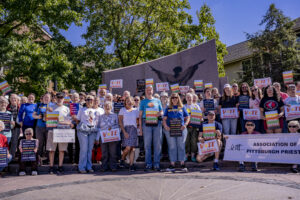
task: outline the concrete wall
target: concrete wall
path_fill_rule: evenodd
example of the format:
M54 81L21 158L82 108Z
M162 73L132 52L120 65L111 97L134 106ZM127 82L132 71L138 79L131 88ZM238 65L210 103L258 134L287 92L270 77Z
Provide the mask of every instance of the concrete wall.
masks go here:
M239 80L239 77L238 72L242 72L242 61L238 61L233 63L227 64L225 64L224 67L226 75L228 78L229 83L233 83L234 80Z

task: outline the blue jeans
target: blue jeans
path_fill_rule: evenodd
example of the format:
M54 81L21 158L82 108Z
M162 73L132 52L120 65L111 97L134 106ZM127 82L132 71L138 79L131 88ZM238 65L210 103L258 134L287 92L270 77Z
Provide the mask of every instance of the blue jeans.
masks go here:
M222 119L222 123L225 136L226 135L236 135L237 127L237 121L239 120L235 119Z
M185 144L187 136L187 129L185 128L182 133L182 136L178 137L172 137L170 136L170 132L165 130L164 132L166 136L168 145L168 150L170 162L174 162L179 161L183 162L185 159Z
M90 133L90 134L83 132L79 132L78 130L77 134L80 146L80 151L78 169L79 171L90 170L92 169L92 151L96 137L97 133Z
M11 154L7 159L7 163L10 163L12 159L12 158ZM5 167L0 167L0 172L2 172Z
M144 141L145 155L145 159L146 167L152 167L152 144L153 142L154 158L154 167L158 167L160 166L160 162L162 145L162 123L159 119L157 126L147 126L145 125L145 121L143 121L143 133Z

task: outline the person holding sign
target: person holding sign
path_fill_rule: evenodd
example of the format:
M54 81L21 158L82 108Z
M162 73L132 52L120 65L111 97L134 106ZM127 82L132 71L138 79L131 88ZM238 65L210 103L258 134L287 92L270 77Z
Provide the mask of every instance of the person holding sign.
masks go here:
M259 109L260 102L262 98L262 93L261 89L256 86L252 86L251 89L251 97L249 101L249 105L250 109L258 109L259 111L260 107ZM260 119L258 120L254 120L255 126L255 130L261 133L265 132L264 131L262 124L262 120Z
M242 130L240 131L243 132L246 130L245 127L245 122L243 116L243 110L245 109L249 109L249 103L251 95L250 87L249 87L248 83L245 82L241 84L240 90L240 94L237 99L238 104L239 116L240 125Z
M199 142L203 144L206 141L216 139L217 141L219 151L218 151L214 153L215 157L213 166L213 170L219 171L220 170L218 160L219 162L219 155L221 150L222 144L221 138L222 136L222 126L219 122L215 121L216 116L215 115L214 111L209 111L208 114L208 121L204 122L201 126L199 132L199 134L198 138ZM210 154L204 154L202 155L198 154L197 156L197 160L198 162L202 162L209 157L213 155L214 154L208 153Z
M34 176L38 175L37 170L37 160L38 142L40 142L36 139L33 139L33 129L31 128L27 128L25 131L25 135L26 139L22 139L20 142L19 149L21 153L21 156L19 160L19 176L24 176L27 174L25 173L26 165L32 166L31 167L32 173L30 173Z
M187 126L189 123L190 117L186 109L183 105L179 96L178 93L172 93L169 107L165 110L164 114L163 123L168 144L170 164L169 168L166 170L174 171L175 167L175 162L178 161L180 162L181 168L183 171L187 171L187 168L185 166L185 155L186 157L185 148L185 143L187 135Z
M229 84L225 84L224 87L223 91L223 95L220 100L219 105L219 109L224 108L235 108L237 105L237 97L233 95L233 92L231 87ZM224 128L224 134L227 135L236 135L237 127L237 119L235 118L229 118L225 119L222 119L222 124Z
M280 97L277 93L274 86L270 86L270 85L266 87L264 91L264 95L260 103L260 109L262 118L264 121L264 129L265 129L267 133L281 133L282 131L283 125L284 105ZM271 119L273 123L274 119L278 124L275 128L268 126L268 119L266 119L265 112L275 111L278 114L275 116L276 117Z
M109 171L109 167L114 173L117 169L117 146L119 139L119 138L112 140L114 141L109 141L104 143L104 136L105 135L101 135L101 130L102 131L105 131L109 133L110 136L111 134L111 130L115 129L119 129L118 118L117 114L111 112L112 108L112 106L111 102L106 101L104 105L104 114L99 116L98 121L98 131L96 140L99 141L100 137L100 134L101 136L102 142L101 140L102 158L102 171Z
M300 127L299 121L293 120L295 121L291 121L288 123L288 127L289 133L299 133ZM292 165L291 171L294 173L298 173L299 172L298 169L299 166L297 164L293 164L295 165Z
M292 106L300 106L300 96L296 95L296 86L294 84L290 84L289 86L288 84L288 92L289 96L284 102L285 106L289 107L290 108ZM293 118L293 120L298 120L299 122L300 118L300 117L296 118ZM288 119L287 117L287 121L289 121L292 119ZM300 110L297 111L300 113Z
M5 158L3 163L3 159L0 159L1 161L0 165L1 164L2 166L0 168L0 172L2 172L5 167L6 164L6 167L11 160L12 160L12 156L10 154L8 150L8 145L9 147L6 136L3 134L2 133L5 128L5 125L3 121L0 121L0 146L1 154L3 153L6 154L6 160ZM3 158L2 155L1 156L1 158ZM6 151L1 151L4 150Z
M154 155L154 170L160 171L160 163L162 143L162 127L161 123L162 119L161 118L163 114L161 101L153 97L153 89L152 85L146 87L145 92L146 98L141 101L140 105L139 114L140 134L144 136L145 158L146 165L145 167L145 171L148 171L152 169L152 145L153 143Z
M193 101L193 94L189 93L187 93L186 96L187 104L185 105L184 106L188 112L190 116L191 119L197 119L193 121L190 120L190 122L187 128L188 132L185 145L186 154L186 158L188 158L189 153L191 157L191 161L196 162L196 155L198 150L197 146L197 142L198 132L197 127L200 126L202 120L203 120L202 116L202 112L200 108L197 104L193 104L192 99ZM192 114L196 114L197 115L192 115Z
M208 119L207 118L208 111L214 111L216 112L217 107L218 103L217 105L217 100L212 97L212 89L210 88L205 88L204 91L204 98L200 103L200 107L202 111L204 114L204 119Z
M135 157L135 147L139 147L138 146L137 123L139 115L138 109L134 108L133 109L134 102L132 97L126 97L124 102L125 106L125 107L121 108L118 118L119 118L119 124L123 134L122 142L122 146L126 148L123 150L122 157L120 162L120 166L124 166L124 159L125 161L127 155L129 155L129 161L130 166L129 167L129 171L135 171L134 161Z
M4 122L5 126L5 129L3 130L1 134L5 135L7 139L8 144L9 144L11 139L12 135L11 129L13 129L15 125L15 123L12 116L11 112L7 111L7 107L9 103L7 99L5 97L1 96L0 99L0 120Z

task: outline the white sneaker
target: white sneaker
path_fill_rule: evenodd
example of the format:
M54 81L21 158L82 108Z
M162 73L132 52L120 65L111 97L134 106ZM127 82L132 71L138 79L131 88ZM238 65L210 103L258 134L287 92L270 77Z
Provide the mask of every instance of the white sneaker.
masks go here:
M32 171L32 176L34 176L38 175L37 171Z
M20 173L19 171L19 176L25 176L27 174L23 171L21 171Z

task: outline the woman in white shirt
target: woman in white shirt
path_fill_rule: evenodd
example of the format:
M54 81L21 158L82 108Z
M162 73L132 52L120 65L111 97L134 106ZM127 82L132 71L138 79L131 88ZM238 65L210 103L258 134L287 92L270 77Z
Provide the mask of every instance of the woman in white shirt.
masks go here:
M129 170L131 171L135 171L134 162L135 153L135 149L138 145L137 123L138 121L139 113L137 109L133 108L134 102L132 97L126 97L125 100L125 107L121 108L120 112L119 113L119 124L122 131L123 132L122 145L122 146L126 148L123 150L122 158L120 164L121 167L124 166L124 159L125 161L127 155L129 154L130 160L129 164L130 164Z

